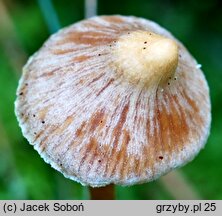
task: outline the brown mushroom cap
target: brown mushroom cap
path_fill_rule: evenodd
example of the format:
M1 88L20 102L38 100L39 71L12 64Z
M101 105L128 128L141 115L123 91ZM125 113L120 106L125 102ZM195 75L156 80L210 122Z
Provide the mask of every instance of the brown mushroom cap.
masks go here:
M113 183L123 185L129 185L151 181L175 168L183 165L194 158L204 145L209 134L211 117L210 110L209 89L203 74L195 60L178 40L173 37L168 31L151 21L135 17L113 16L100 16L79 22L61 30L52 36L34 56L30 58L24 68L17 92L17 99L15 103L15 110L23 134L39 153L44 160L67 177L83 184L95 187L102 186ZM165 60L165 53L172 54L173 61L165 66L164 61L159 60L159 64L152 63L154 54L162 52ZM163 50L164 45L159 46L157 52L152 48L155 40L159 37L165 41L166 47L174 46L172 50ZM162 69L164 76L158 73ZM152 34L158 35L153 38Z

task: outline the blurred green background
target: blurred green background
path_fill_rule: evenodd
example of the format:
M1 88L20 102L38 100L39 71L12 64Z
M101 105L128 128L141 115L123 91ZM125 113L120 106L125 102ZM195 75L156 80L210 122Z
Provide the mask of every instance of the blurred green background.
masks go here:
M84 19L84 1L80 0L56 0L52 1L46 0L0 0L0 199L89 199L88 189L66 178L43 161L23 137L17 123L14 112L15 93L22 68L28 57L38 50L51 33L62 27ZM117 14L138 16L153 20L172 32L188 49L202 66L210 87L212 106L212 120L211 133L205 148L193 161L175 173L151 183L129 187L116 187L116 193L117 199L178 199L183 198L222 199L222 107L222 15L222 1L217 0L205 1L200 0L174 1L167 0L163 1L159 0L114 0L110 1L104 0L98 0L98 14ZM182 195L188 191L187 197Z

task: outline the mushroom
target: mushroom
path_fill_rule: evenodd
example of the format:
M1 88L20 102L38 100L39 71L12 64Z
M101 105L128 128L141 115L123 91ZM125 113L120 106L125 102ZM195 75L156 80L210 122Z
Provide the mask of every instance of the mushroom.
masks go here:
M193 159L204 146L208 137L211 119L211 110L208 85L199 65L182 44L166 30L154 22L141 18L121 16L97 16L77 23L61 30L49 38L39 51L32 56L24 67L17 91L17 99L15 103L15 111L23 134L39 153L44 160L66 177L85 185L93 187L103 187L115 184L122 185L132 185L152 181L176 168L180 167Z

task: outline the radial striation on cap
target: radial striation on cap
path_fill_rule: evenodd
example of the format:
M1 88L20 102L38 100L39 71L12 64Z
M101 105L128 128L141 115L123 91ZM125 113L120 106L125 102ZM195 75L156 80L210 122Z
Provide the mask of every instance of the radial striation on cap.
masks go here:
M23 134L46 162L69 178L86 185L97 187L112 184L129 185L151 181L175 168L183 165L193 159L204 146L208 137L211 119L209 93L207 82L195 59L191 56L184 46L166 30L155 23L141 18L118 16L99 16L82 21L63 29L51 36L38 52L33 55L24 67L17 91L17 99L15 103L15 111Z

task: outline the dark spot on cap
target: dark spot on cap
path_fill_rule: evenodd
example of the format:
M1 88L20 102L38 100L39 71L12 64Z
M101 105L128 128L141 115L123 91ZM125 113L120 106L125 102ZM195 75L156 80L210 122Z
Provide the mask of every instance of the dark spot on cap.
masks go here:
M22 92L18 95L23 95L23 92Z
M181 54L179 54L179 57L181 57Z
M33 113L33 117L36 117L35 113L34 115Z
M162 160L163 158L163 156L159 156L159 159Z
M102 160L98 160L99 164L101 161Z
M98 56L101 56L101 54L98 54Z
M145 41L144 44L147 44L147 41Z
M143 47L143 49L146 49L146 47Z
M103 123L102 119L100 122L101 123Z
M42 121L42 124L46 123L44 122L46 121Z
M149 33L149 35L152 35L152 33Z
M25 83L25 86L28 86L28 83Z
M175 80L177 80L176 76L174 79Z
M34 136L35 135L38 133L34 132Z
M130 32L126 33L129 34L130 34Z
M169 81L168 84L169 85L170 85Z

